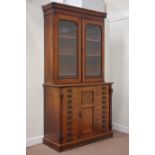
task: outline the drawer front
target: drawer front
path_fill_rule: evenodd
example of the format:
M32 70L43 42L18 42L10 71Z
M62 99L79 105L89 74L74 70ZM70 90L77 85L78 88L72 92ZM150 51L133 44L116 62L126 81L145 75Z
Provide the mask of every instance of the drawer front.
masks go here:
M110 101L109 103L110 99L109 101L110 97L109 90L109 85L101 85L103 86L98 86L98 97L97 108L98 126L98 130L101 131L109 131L110 115Z
M62 138L63 136L62 141L63 143L72 141L77 139L79 134L79 108L80 96L80 92L79 88L67 87L69 88L62 88L63 99L62 100Z

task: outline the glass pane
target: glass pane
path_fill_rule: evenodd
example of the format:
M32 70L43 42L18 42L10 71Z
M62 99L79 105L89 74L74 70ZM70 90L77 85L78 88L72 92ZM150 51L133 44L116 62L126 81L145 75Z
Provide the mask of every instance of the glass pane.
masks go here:
M101 59L102 55L101 53L102 43L101 45L102 38L101 33L102 35L101 31L101 28L99 26L93 25L87 25L86 28L86 77L101 77L102 73L102 61L101 63L102 57Z
M77 76L77 24L73 22L62 20L60 21L59 22L59 28L58 26L59 32L58 31L59 37L58 41L59 48L59 78L76 78Z

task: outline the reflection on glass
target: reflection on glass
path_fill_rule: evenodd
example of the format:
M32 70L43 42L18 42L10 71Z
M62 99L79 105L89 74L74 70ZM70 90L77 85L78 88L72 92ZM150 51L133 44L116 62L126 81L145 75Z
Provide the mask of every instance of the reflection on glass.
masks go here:
M59 78L76 78L77 76L77 27L76 23L68 21L62 20L60 21L59 22L59 33L58 31L59 37L58 43L59 47Z
M101 28L99 26L93 25L87 25L86 28L86 77L101 77L102 71L101 73L102 66L101 66L102 64L101 59L102 61L101 56L102 56L101 54L101 50L102 46L101 43L102 39L101 32Z

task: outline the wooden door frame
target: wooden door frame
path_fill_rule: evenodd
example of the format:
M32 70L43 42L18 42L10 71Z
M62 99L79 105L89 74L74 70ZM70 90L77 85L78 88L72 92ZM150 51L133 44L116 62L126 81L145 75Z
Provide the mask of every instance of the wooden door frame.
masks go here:
M104 21L98 21L86 19L82 19L82 82L104 82ZM95 25L100 27L102 32L101 39L101 47L102 45L101 50L101 77L86 77L86 25L89 24Z
M55 66L54 68L55 72L54 77L55 83L59 84L72 83L81 83L81 18L73 16L58 14L57 13L54 17L53 33L54 35L53 39L54 45L53 49L54 57L54 66ZM60 20L64 20L73 22L77 24L77 78L64 78L60 79L59 76L59 59L58 55L59 53L58 36L59 35L58 32L58 21Z

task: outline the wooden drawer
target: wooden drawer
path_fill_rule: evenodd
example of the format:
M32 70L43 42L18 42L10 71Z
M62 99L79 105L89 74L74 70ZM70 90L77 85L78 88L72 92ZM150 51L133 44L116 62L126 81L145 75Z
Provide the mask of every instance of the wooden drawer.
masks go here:
M103 86L98 86L98 95L97 108L98 126L98 130L104 132L104 131L108 131L109 130L110 116L109 111L110 113L110 104L109 100L110 102L109 89L109 85L101 85Z
M62 121L62 134L63 136L62 141L63 143L72 141L76 140L79 136L79 112L80 94L80 88L76 87L69 87L67 88L62 88L61 91L63 95L62 102Z

